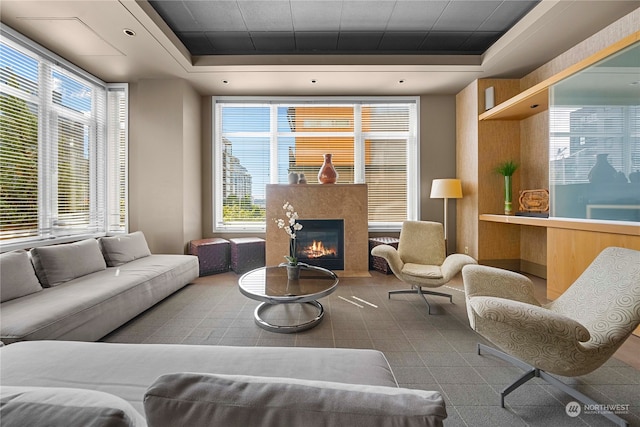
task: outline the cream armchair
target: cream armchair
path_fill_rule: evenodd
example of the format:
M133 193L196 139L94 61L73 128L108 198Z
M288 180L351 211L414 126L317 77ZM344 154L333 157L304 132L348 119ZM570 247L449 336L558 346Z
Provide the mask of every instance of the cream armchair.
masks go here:
M526 370L525 374L501 392L501 404L504 408L504 397L531 378L539 377L562 390L582 403L592 405L598 403L549 374L574 377L586 374L598 368L612 356L640 323L640 251L611 247L601 252L598 256L576 281L557 299L543 306L534 298L531 281L520 274L486 266L465 266L462 273L466 296L468 315L471 327L501 350L478 344L478 354L483 350ZM626 421L614 414L602 414L623 427L627 425Z
M426 290L421 288L437 288L449 282L466 264L475 264L476 262L473 258L467 255L459 254L446 255L443 225L437 222L419 221L405 221L403 224L397 250L389 245L378 245L371 250L372 255L384 258L397 278L411 285L411 289L389 291L389 299L391 294L416 293L422 297L427 305L429 314L431 306L424 295L427 294L448 297L452 303L452 298L450 294Z

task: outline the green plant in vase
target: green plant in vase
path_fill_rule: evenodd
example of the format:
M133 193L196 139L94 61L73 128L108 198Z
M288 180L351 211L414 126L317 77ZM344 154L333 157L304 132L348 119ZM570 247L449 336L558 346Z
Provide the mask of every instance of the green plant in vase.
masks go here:
M495 173L496 172L504 177L504 181L505 185L504 189L505 193L504 210L505 215L513 215L512 204L512 176L518 168L519 164L511 160L499 164L495 169Z

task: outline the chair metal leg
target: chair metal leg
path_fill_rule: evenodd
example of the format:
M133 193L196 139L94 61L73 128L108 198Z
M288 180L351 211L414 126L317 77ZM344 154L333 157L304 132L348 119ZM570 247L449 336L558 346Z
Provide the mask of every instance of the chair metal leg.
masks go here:
M453 305L452 295L444 293L434 291L424 290L419 286L412 285L412 289L400 290L388 291L388 298L390 299L391 294L412 294L416 293L422 297L428 308L428 313L430 316L430 309L431 307L428 301L424 295L427 294L438 296L448 297Z
M566 393L581 403L588 405L600 405L595 401L587 396L551 375L497 349L478 343L477 350L477 354L480 355L482 350L514 365L526 370L526 372L512 384L504 388L501 392L501 407L504 408L504 398L513 391L532 378L538 377L544 380L551 385ZM628 422L620 417L609 411L600 413L606 418L612 421L617 425L621 427L628 427Z

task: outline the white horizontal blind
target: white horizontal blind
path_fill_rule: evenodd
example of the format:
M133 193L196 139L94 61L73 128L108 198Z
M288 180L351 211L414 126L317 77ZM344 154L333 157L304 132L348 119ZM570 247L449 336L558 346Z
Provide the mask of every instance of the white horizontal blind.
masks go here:
M18 51L3 42L0 46L0 90L0 240L18 237L26 237L37 236L39 232L38 185L39 181L38 170L39 155L38 130L40 126L40 103L38 77L38 58Z
M318 105L301 103L278 106L279 117L286 113L287 121L279 121L278 136L278 153L287 153L287 162L279 163L279 183L287 183L288 172L303 173L310 184L317 184L319 171L324 161L324 154L331 154L331 161L338 174L338 183L355 183L355 131L356 114L354 105Z
M550 174L551 216L563 217L633 221L640 221L640 210L637 206L637 202L640 198L640 184L636 182L635 172L640 170L640 107L636 105L561 105L562 99L555 95L552 88L552 104L550 108ZM601 167L609 169L615 175L604 180L598 178L597 170Z
M633 156L629 156L631 150L637 150L637 142L629 141L625 142L626 126L637 126L638 118L637 107L617 106L584 106L580 107L562 106L551 106L550 111L550 134L551 183L562 184L589 183L589 174L596 162L597 154L606 154L608 162L617 170L627 176L633 167ZM640 166L640 158L635 158L636 168Z
M339 175L338 183L367 183L369 192L369 226L398 227L403 220L417 218L416 203L410 199L417 197L416 178L418 167L410 167L411 161L417 161L417 100L390 101L338 100L326 101L318 99L258 101L254 103L250 99L214 100L214 139L216 158L216 182L220 182L216 192L216 227L220 230L247 227L250 220L255 226L264 227L265 187L267 183L288 183L288 173L304 174L308 184L318 184L317 177L326 153L332 154L332 162ZM411 149L414 154L411 160L407 157Z
M16 33L3 28L0 46L0 118L2 125L0 144L1 175L0 180L0 241L4 250L37 245L38 240L55 241L107 233L106 214L108 207L106 194L108 161L107 156L107 87L91 76L85 75L41 47Z
M128 231L128 106L128 84L109 84L107 94L107 166L107 183L106 187L108 212L107 217L107 233L123 233Z
M408 166L407 151L412 142L415 142L415 129L412 125L412 119L415 105L391 105L366 105L362 107L364 142L365 140L365 179L368 185L369 197L369 221L380 223L393 223L401 222L409 218L408 211Z

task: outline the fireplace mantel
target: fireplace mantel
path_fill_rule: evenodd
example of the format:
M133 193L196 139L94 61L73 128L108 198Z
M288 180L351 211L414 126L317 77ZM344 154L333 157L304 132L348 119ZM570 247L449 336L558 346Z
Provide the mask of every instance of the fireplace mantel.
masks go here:
M288 235L276 226L275 219L285 218L284 203L289 202L298 213L300 219L343 219L345 231L344 239L345 247L345 267L343 271L336 271L338 275L343 277L354 276L368 276L368 192L366 184L267 184L266 189L266 265L277 265L284 261L284 256L288 255L289 247Z

